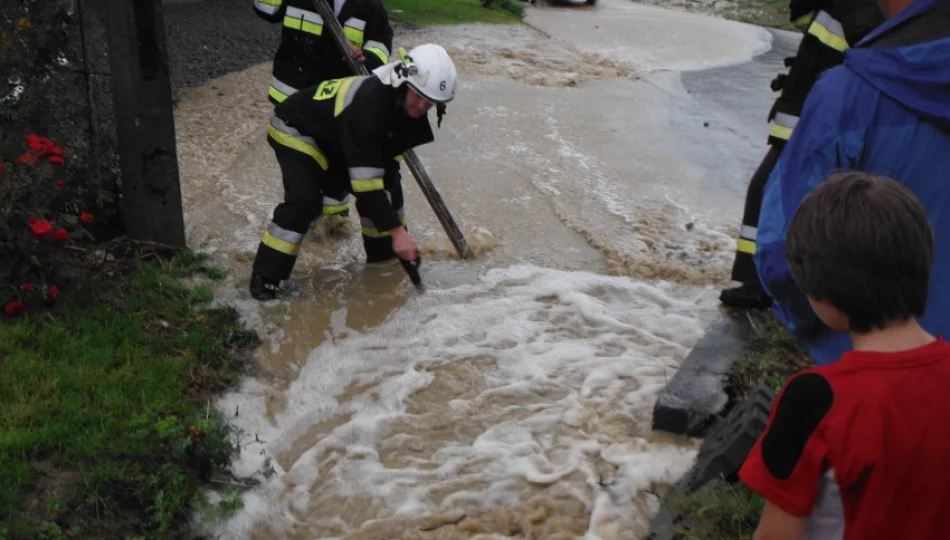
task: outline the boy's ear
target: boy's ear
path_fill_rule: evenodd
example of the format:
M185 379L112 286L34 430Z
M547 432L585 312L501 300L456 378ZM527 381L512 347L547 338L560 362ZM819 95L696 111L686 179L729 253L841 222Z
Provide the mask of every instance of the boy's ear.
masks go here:
M808 300L814 312L823 323L832 329L840 333L848 333L850 329L848 317L840 310L825 300L818 300L808 295Z

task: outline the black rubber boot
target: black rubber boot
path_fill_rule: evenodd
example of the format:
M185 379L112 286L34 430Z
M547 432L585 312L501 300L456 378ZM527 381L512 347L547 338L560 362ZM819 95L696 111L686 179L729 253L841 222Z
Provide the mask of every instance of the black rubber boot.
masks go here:
M741 286L723 290L720 295L720 301L727 306L746 309L756 309L761 310L769 308L772 304L772 300L758 283L746 283Z
M250 279L249 290L252 297L260 301L266 301L275 299L279 291L279 283L268 279L258 273L254 273Z

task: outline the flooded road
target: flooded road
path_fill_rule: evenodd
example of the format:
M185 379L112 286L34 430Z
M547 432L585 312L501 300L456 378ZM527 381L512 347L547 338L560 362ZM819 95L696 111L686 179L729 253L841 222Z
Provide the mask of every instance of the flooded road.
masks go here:
M716 312L717 288L726 283L745 182L763 154L771 90L749 83L741 100L705 96L695 81L729 79L732 67L768 50L773 36L760 28L614 0L603 0L595 7L530 7L526 26L471 25L423 29L396 35L398 47L433 41L446 46L460 70L460 87L434 143L416 150L479 257L474 261L459 261L408 170L403 168L409 224L423 246L424 295L414 291L399 267L364 268L356 218L341 231L329 232L319 223L308 237L284 298L262 305L246 293L249 266L261 234L282 194L277 163L265 142L267 63L185 90L175 112L190 247L211 252L231 273L217 293L265 336L256 375L216 404L240 433L241 453L234 463L234 476L260 482L243 498L244 508L211 532L227 539L404 538L641 538L658 501L654 493L690 468L696 443L650 432L651 412L657 395ZM757 70L742 66L746 81L780 70L781 57ZM692 83L680 70L702 70Z

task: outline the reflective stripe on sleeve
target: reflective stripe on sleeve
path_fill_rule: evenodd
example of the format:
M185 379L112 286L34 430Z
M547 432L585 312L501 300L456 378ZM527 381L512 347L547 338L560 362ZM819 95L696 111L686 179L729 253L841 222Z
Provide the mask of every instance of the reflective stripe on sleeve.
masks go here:
M279 10L282 0L254 0L253 4L255 9L259 11L268 15L272 15L276 14Z
M363 48L379 57L383 64L387 63L389 61L390 51L383 43L373 40L368 40L363 47Z
M294 7L287 6L283 23L285 27L320 36L322 35L323 25L322 17L317 13Z
M350 18L344 23L343 28L344 33L348 40L357 46L362 47L364 40L364 33L366 22L363 20L356 18Z
M379 238L391 236L390 231L381 231L376 228L374 223L370 218L360 217L360 219L362 234L368 237L375 238ZM397 210L400 223L405 226L407 222L405 216L404 207Z
M819 11L808 28L807 33L814 36L827 46L835 50L842 52L846 51L849 47L841 23L835 19L825 11Z

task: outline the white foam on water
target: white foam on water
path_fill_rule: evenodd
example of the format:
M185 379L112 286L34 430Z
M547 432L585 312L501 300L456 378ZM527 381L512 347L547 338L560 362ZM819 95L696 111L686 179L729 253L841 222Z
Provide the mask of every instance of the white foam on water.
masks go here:
M644 527L647 517L635 509L634 498L657 483L673 482L689 468L696 452L690 445L660 440L649 433L654 401L715 311L713 289L639 281L584 272L567 272L524 265L487 271L477 283L418 295L373 332L326 342L311 352L284 394L287 406L269 421L264 398L275 390L261 380L247 379L239 390L223 396L215 406L234 422L244 443L232 469L237 477L260 477L262 484L244 496L244 509L216 529L223 539L249 538L254 530L266 526L277 538L289 531L305 531L312 537L337 537L357 530L366 520L442 514L461 510L471 515L521 503L533 488L560 484L583 500L591 515L588 534L611 539L610 531ZM344 501L361 501L364 511L332 511ZM306 438L314 425L330 426L317 437ZM271 465L275 474L268 477L258 474Z

